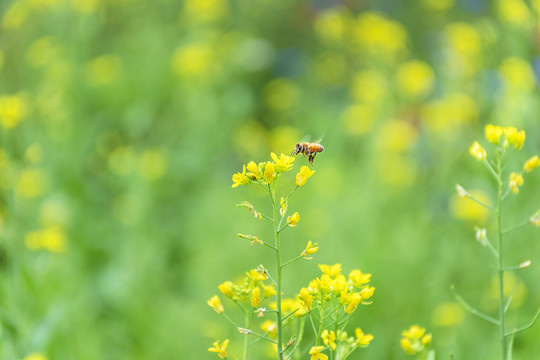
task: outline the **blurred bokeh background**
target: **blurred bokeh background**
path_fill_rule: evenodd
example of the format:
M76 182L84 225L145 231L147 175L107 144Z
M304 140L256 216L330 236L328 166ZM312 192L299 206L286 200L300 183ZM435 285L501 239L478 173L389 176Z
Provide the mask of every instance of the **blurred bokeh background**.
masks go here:
M484 124L513 125L528 132L524 149L511 157L507 170L519 171L524 161L540 151L538 80L540 73L540 0L421 0L415 1L243 0L2 0L0 7L0 358L17 360L34 353L49 359L113 359L218 358L206 350L217 339L231 338L230 353L233 359L241 337L205 304L223 280L235 280L259 264L274 264L270 253L235 236L239 232L270 236L270 225L255 220L234 204L247 200L268 213L270 203L261 189L251 186L231 189L231 176L249 161L268 161L270 151L289 154L303 137L321 138L326 151L315 159L315 174L288 205L302 216L298 226L284 235L287 251L298 253L309 239L321 246L314 260L296 263L285 271L285 296L292 296L319 272L317 264L341 263L346 274L355 267L373 274L374 304L358 310L350 324L376 336L370 347L354 353L353 359L396 359L408 357L399 347L400 332L416 322L429 330L440 359L453 351L456 359L496 358L499 348L494 327L462 311L449 290L451 283L473 305L493 315L497 310L494 258L474 240L474 226L486 226L493 235L493 217L475 203L456 197L456 182L487 202L493 203L496 187L486 170L466 152L473 140L482 139ZM509 275L509 327L525 324L540 305L540 232L530 226L509 235L506 249L509 266L530 258L532 267ZM504 209L505 226L522 221L539 208L540 171L529 175L519 194L510 196ZM515 359L534 359L540 352L540 325L515 338ZM294 183L294 173L283 179L284 192ZM299 156L295 169L308 161Z

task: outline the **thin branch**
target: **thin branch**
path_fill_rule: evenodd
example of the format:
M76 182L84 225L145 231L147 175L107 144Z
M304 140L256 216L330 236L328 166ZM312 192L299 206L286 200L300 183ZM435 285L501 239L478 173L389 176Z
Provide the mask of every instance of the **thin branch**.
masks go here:
M533 326L540 315L540 308L532 320L529 324L517 329L514 331L510 333L505 335L506 336L512 336L516 334L526 330L532 327Z
M500 322L496 319L479 311L471 306L458 294L457 293L454 286L452 284L451 289L452 293L453 291L454 296L459 303L468 311L474 315L475 315L483 319L496 325L500 325Z
M530 224L530 219L527 219L521 223L518 224L505 230L503 230L502 234L505 235L515 230L519 229L519 228L528 225L526 224Z
M281 265L282 268L291 263L303 257L304 256L301 255L297 256L298 257L292 259Z
M512 298L511 296L510 296L506 305L504 309L504 313L506 313L509 308Z
M486 159L483 159L483 163L488 169L492 176L498 181L499 181L499 178L497 174L493 168Z

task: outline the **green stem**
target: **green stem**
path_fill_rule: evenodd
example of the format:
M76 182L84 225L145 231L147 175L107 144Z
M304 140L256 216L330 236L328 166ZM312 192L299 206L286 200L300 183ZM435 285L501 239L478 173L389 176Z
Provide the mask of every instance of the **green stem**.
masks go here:
M324 295L322 298L322 302L320 310L320 314L319 327L316 336L316 345L314 346L319 346L320 338L321 335L323 330L324 318L324 313L325 309L324 308L325 304Z
M498 151L497 156L497 172L498 192L496 214L497 212L497 222L498 244L498 266L499 298L499 318L500 334L502 350L502 359L507 360L507 346L505 332L505 310L504 287L504 278L503 255L503 238L502 223L501 219L502 215L502 210L501 206L503 194L502 167L501 164L501 155Z
M281 305L282 281L282 274L281 257L279 233L279 226L282 219L278 222L278 209L279 205L277 204L276 199L275 189L269 185L270 194L273 205L273 217L275 242L276 256L276 270L277 274L276 285L276 299L277 305L276 304L277 315L277 343L278 359L283 360L282 331L282 309Z
M285 358L285 360L286 360L290 359L292 355L298 347L302 339L304 331L305 321L305 317L302 317L301 319L301 323L297 338L297 340L294 346L289 353Z
M248 329L249 329L251 324L253 313L249 311L246 311L245 314L245 328ZM243 359L246 360L247 360L248 346L248 336L244 336L243 351Z

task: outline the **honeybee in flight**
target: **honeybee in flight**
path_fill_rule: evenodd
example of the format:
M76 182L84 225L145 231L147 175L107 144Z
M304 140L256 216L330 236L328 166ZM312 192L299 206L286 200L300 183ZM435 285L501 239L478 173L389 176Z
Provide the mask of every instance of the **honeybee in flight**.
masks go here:
M314 159L317 154L322 152L324 151L324 147L320 144L317 142L310 143L308 142L300 142L295 145L295 148L293 152L294 155L297 155L301 153L306 156L308 156L309 163L312 165Z

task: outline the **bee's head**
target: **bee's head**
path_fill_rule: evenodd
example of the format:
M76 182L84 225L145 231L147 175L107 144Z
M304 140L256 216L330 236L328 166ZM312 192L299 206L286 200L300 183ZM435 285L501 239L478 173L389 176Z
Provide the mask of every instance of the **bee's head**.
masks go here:
M302 152L302 149L303 147L301 143L297 143L295 146L294 154L296 155Z

